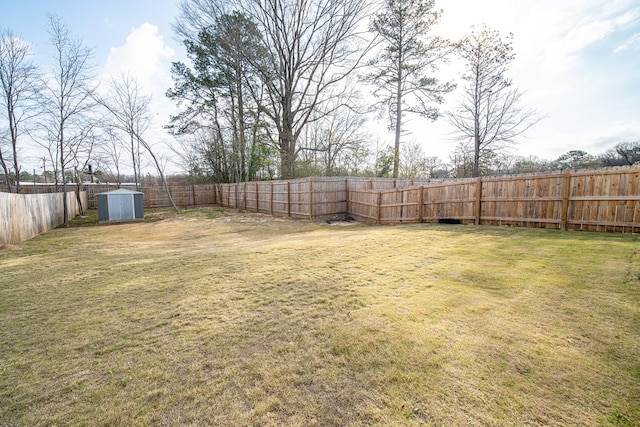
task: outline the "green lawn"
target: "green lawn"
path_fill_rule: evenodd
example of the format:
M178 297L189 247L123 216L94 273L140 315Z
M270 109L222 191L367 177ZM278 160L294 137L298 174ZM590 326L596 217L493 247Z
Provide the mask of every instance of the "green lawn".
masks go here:
M489 426L640 425L640 236L456 225L420 224L398 226L334 225L277 219L204 207L179 214L151 211L144 222L99 226L83 219L81 226L54 230L22 244L0 248L0 426L66 425L145 426L151 425L360 426L378 425Z

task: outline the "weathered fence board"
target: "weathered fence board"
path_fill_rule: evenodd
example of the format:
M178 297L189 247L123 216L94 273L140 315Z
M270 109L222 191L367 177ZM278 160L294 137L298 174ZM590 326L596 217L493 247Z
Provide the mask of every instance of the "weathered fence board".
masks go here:
M535 176L484 178L481 180L482 186L482 194L481 199L482 207L480 223L490 225L508 225L526 227L548 227L559 228L562 218L563 192L567 183L565 174L547 174Z
M591 231L610 231L633 232L640 231L640 168L631 168L627 169L601 170L590 174L583 171L572 174L572 183L569 204L568 228L573 229Z
M29 239L58 226L64 222L63 193L22 194L6 193L0 192L0 244L17 243ZM75 191L67 192L67 206L69 219L75 217L81 211ZM80 192L80 200L86 206L86 192Z

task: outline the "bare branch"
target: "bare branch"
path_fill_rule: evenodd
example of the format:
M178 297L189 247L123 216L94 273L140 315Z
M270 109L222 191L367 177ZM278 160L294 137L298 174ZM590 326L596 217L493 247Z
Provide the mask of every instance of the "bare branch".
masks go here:
M505 75L515 57L512 45L512 33L503 40L498 32L483 26L479 28L473 28L471 34L459 43L459 54L466 63L467 74L462 77L466 82L464 94L457 111L448 113L447 118L455 129L460 141L470 141L474 148L474 155L472 176L478 176L483 155L495 156L495 153L515 144L520 136L545 117L533 110L520 107L521 93L512 87L512 83Z
M32 53L30 45L6 29L0 32L0 106L7 124L6 137L2 138L7 142L7 149L0 143L0 165L4 171L6 182L10 191L12 190L11 181L9 177L9 172L12 166L15 174L15 191L20 192L20 164L18 156L19 140L21 135L25 130L26 124L37 115L38 110L39 82L39 76L37 66L29 60Z

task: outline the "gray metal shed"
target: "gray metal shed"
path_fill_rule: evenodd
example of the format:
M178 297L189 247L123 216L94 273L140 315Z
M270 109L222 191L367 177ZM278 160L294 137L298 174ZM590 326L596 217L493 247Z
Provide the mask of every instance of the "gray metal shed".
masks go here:
M144 220L144 193L125 189L119 189L113 191L105 192L97 194L98 212L99 222L110 222L125 221Z

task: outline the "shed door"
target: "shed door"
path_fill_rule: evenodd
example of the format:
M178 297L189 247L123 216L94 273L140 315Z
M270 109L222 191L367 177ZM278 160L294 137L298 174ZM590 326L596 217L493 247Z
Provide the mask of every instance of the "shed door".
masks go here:
M109 197L108 210L109 208L109 217L110 221L129 220L134 219L134 211L133 194L111 194Z

